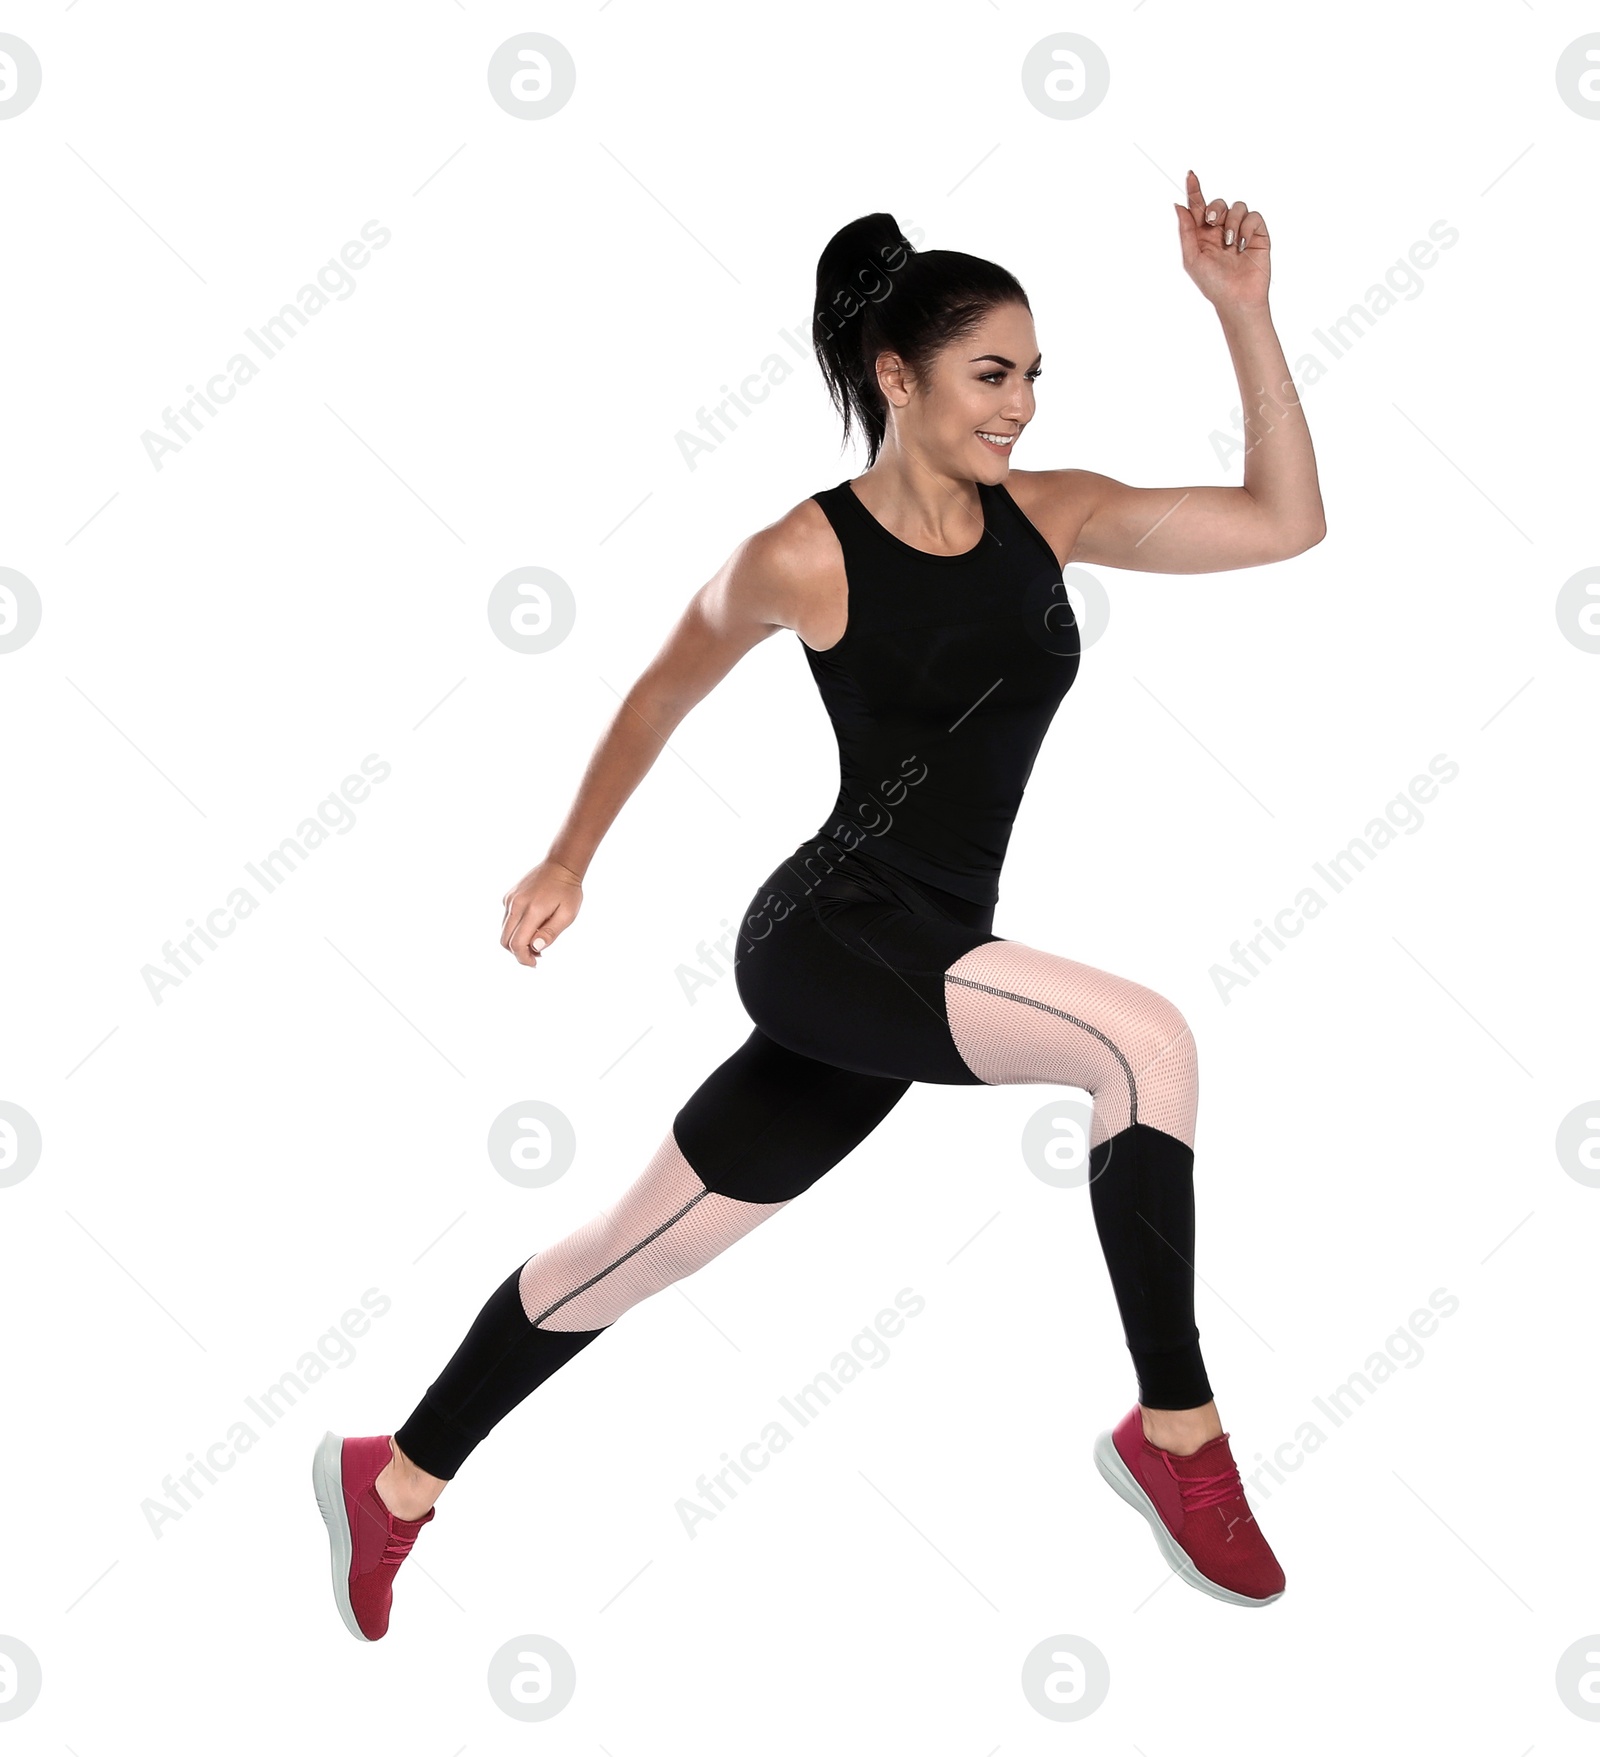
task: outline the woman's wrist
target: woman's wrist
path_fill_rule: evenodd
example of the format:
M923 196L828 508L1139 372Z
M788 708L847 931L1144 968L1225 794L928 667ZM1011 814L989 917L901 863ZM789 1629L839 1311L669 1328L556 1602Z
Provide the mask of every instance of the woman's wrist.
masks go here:
M573 866L559 859L552 854L547 854L545 858L545 864L555 866L570 874L576 883L582 884L584 880L584 873Z

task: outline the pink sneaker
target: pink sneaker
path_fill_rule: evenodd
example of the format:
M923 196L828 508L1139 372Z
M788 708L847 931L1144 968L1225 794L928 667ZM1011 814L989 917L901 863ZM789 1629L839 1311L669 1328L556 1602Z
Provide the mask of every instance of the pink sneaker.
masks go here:
M1174 1455L1150 1443L1145 1436L1138 1404L1117 1425L1099 1436L1093 1449L1097 1467L1109 1485L1148 1520L1164 1557L1179 1576L1196 1589L1230 1603L1256 1607L1276 1601L1285 1590L1285 1576L1247 1504L1226 1433L1210 1440L1192 1455Z
M328 1431L314 1455L313 1479L318 1505L329 1532L334 1595L343 1621L353 1635L368 1642L380 1639L388 1629L394 1573L409 1552L421 1528L436 1516L432 1507L421 1520L405 1520L392 1515L375 1492L375 1481L392 1457L388 1436L344 1438Z

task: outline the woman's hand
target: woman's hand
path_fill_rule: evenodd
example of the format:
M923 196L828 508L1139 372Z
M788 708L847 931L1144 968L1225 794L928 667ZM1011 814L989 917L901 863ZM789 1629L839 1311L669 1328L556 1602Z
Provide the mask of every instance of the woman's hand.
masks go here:
M535 968L541 951L548 948L577 915L582 903L582 884L579 875L548 858L535 865L503 898L506 913L500 943L523 964Z
M1187 173L1187 206L1175 203L1179 221L1183 266L1205 297L1220 309L1250 310L1266 307L1270 277L1270 240L1261 214L1247 208L1241 200L1229 205L1221 198L1204 201L1198 179L1192 170Z

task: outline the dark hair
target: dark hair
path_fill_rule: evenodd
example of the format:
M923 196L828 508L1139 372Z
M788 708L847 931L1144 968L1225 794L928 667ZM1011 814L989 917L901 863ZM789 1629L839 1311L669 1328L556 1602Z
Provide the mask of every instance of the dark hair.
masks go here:
M853 419L867 436L869 468L877 455L886 432L886 407L876 376L876 358L884 350L897 352L917 374L925 373L933 356L947 344L974 329L995 306L1016 302L1031 310L1025 291L1012 273L986 259L951 250L917 251L887 212L862 215L833 234L818 260L812 340L830 397L844 423L844 441L849 441Z

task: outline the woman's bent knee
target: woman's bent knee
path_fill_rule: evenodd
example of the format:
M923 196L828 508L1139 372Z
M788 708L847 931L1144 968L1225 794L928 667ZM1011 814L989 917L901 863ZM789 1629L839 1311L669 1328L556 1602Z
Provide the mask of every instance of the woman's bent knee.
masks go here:
M986 1083L1061 1083L1087 1090L1095 1099L1095 1139L1103 1139L1140 1120L1192 1144L1197 1091L1197 1054L1192 1031L1177 1006L1156 992L1130 980L1014 941L998 940L973 949L945 971L947 1008L952 1036L968 1065Z

